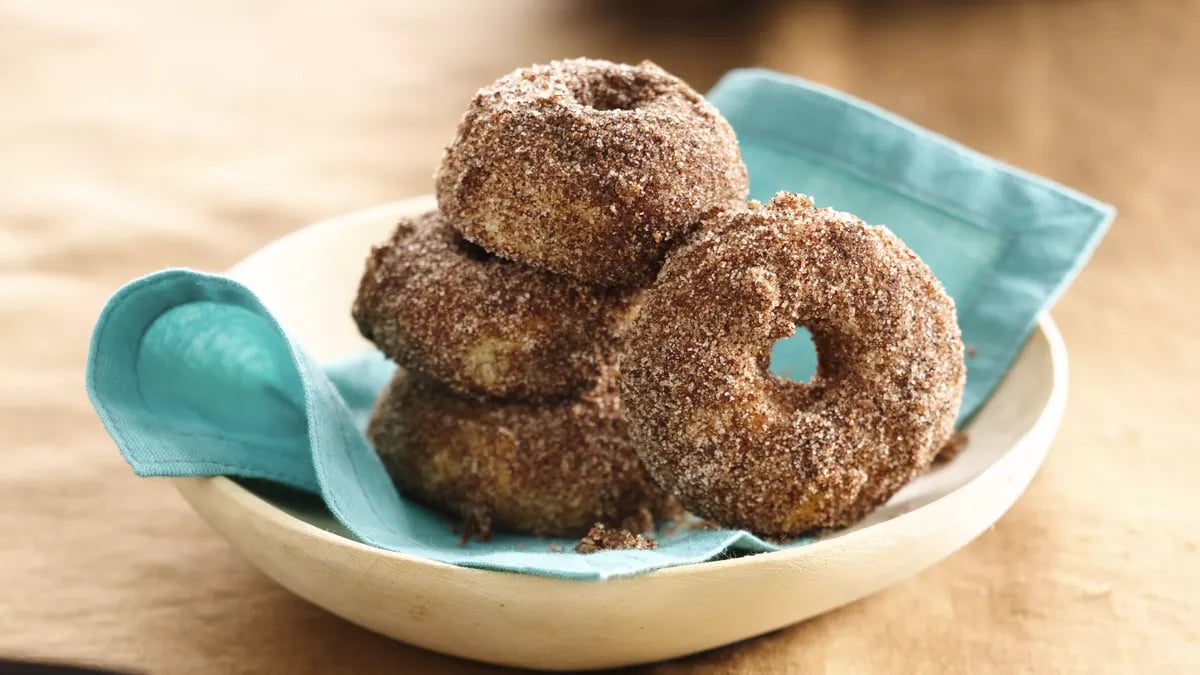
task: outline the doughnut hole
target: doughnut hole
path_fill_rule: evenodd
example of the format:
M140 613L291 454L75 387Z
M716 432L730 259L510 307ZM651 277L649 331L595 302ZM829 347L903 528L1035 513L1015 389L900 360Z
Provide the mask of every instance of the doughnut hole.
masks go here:
M801 325L797 325L795 335L776 341L771 349L769 371L775 375L798 383L809 383L815 375L818 361L816 348L809 330Z
M588 77L580 79L573 87L573 93L577 101L584 107L599 111L633 111L658 98L660 92L653 83L640 78L627 76L620 73L602 71L590 73Z

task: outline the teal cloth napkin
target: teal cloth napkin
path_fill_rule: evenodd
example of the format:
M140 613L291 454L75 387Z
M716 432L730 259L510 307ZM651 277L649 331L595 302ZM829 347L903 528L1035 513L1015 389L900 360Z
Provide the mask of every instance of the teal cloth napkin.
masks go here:
M678 528L659 532L659 548L648 551L608 551L586 555L548 550L546 539L501 533L490 542L460 546L447 517L399 496L362 433L372 402L395 368L375 351L338 364L318 364L284 330L249 289L228 278L184 270L168 270L129 283L109 300L94 329L86 374L88 396L125 458L139 476L229 476L283 484L318 497L346 530L364 543L452 564L565 578L599 579L778 548L743 531ZM764 199L782 189L812 194L818 203L853 212L872 223L887 224L929 263L956 301L965 341L972 347L962 421L988 398L1032 329L1037 315L1051 304L1086 259L1114 214L1112 208L1045 180L1014 170L849 96L800 80L752 70L729 73L709 95L738 133L750 171L753 197ZM804 378L816 361L806 340L800 336L777 346L771 367L778 373Z

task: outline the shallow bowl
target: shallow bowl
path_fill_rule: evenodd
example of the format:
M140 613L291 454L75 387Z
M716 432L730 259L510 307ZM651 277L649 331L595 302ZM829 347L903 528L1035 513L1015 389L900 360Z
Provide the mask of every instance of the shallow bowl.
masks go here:
M600 582L564 580L459 567L377 549L352 540L322 509L264 492L257 492L225 478L174 479L181 493L204 518L255 566L292 592L363 627L424 648L486 662L539 669L590 669L662 660L725 645L802 621L895 584L954 553L997 521L1025 489L1042 462L1061 419L1067 390L1065 347L1050 317L1044 316L1008 376L967 428L969 442L959 457L919 478L861 523L806 545L779 551L664 569L643 575ZM428 196L357 212L304 228L252 254L229 272L252 289L317 359L335 359L366 348L348 315L368 247L387 238L397 219L435 207Z

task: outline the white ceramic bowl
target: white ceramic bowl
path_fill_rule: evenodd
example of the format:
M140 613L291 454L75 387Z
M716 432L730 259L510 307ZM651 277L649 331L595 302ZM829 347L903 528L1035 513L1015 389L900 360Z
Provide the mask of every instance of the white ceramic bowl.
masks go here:
M1060 421L1066 397L1066 353L1058 332L1049 317L1044 317L1011 372L968 429L970 441L958 458L913 482L864 522L805 546L782 551L665 569L644 575L601 582L563 580L458 567L376 549L353 541L321 511L259 495L225 478L176 479L177 487L194 508L259 569L294 593L361 626L431 650L499 664L546 669L579 669L618 666L677 657L766 633L864 597L938 562L982 533L1014 503L1038 469ZM320 360L348 355L366 347L349 318L349 309L368 247L385 239L398 218L434 207L432 198L421 198L354 213L308 227L269 245L238 264L229 274L253 288L284 324Z

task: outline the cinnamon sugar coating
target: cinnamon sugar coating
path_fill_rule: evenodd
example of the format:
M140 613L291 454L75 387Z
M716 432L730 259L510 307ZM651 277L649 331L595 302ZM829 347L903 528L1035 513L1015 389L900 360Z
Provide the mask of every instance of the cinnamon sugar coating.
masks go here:
M749 182L733 130L716 109L682 81L650 62L626 66L598 60L574 59L516 70L477 92L445 154L435 182L439 206L466 238L498 255L594 283L611 286L642 285L653 279L665 250L714 208L744 202Z
M597 388L577 398L541 404L470 397L452 392L439 382L400 369L377 403L367 433L397 486L406 496L464 517L464 534L486 537L491 527L551 536L581 536L598 521L618 527L625 523L674 514L673 501L654 483L631 445L621 413L614 374L602 378Z
M601 523L595 523L591 529L581 538L574 548L575 552L583 554L589 554L607 550L649 550L657 548L657 542L653 539L626 529L616 529L610 528Z
M925 469L952 435L965 381L963 346L953 303L927 266L885 227L870 227L851 215L814 207L807 197L781 193L768 203L723 213L670 255L626 338L621 387L631 433L652 476L691 511L726 526L745 528L764 536L787 537L826 527L844 526L861 519ZM820 364L810 383L787 381L768 372L772 344L793 335L796 324L810 329Z
M462 239L438 212L400 221L390 241L371 250L352 312L361 333L398 364L438 379L461 392L530 398L547 398L571 395L595 385L605 365L615 362L619 338L637 309L638 292L592 286L565 277L494 257Z

